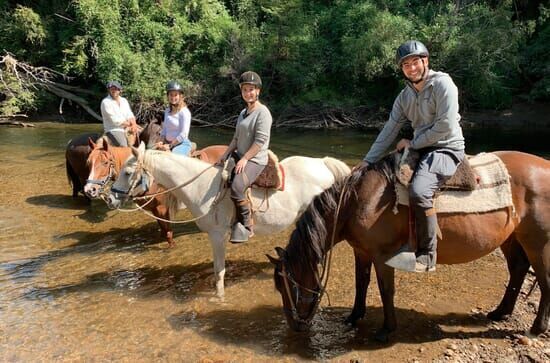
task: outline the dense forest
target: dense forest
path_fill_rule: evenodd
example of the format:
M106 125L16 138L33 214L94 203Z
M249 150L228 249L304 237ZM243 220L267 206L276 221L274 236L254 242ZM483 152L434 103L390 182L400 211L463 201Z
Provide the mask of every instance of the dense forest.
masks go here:
M119 79L135 111L143 118L160 108L164 100L164 84L171 79L177 79L185 85L193 113L199 122L223 123L236 115L241 106L236 80L242 71L251 69L260 73L264 81L263 99L271 107L278 125L313 122L321 117L333 124L357 125L367 119L383 115L404 82L394 60L396 47L407 39L419 39L430 48L432 68L450 73L460 89L462 109L495 109L509 106L513 102L549 101L550 97L550 34L548 1L506 0L501 1L385 0L60 0L12 1L0 0L0 115L57 113L61 99L66 98L64 108L75 111L86 105L97 112L100 99L104 94L103 83L110 79Z

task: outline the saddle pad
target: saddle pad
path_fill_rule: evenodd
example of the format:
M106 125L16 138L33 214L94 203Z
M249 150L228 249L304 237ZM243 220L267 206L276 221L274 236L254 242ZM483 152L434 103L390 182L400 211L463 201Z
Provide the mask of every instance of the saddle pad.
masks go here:
M257 187L271 189L284 190L284 186L285 182L284 177L285 177L284 170L279 163L278 158L271 150L268 150L268 164L261 173L252 184L253 187Z
M509 207L513 205L510 181L510 177L505 165L496 155L489 153L482 153L468 159L473 171L479 176L479 183L476 189L471 191L447 190L437 193L434 202L435 209L439 213L452 213L461 212L465 213L486 212ZM397 204L409 205L408 189L396 182L396 186Z

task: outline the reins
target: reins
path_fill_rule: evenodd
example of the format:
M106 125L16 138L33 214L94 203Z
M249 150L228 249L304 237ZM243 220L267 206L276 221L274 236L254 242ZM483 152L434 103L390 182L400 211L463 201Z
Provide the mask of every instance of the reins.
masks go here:
M216 166L216 164L212 164L193 177L178 185L160 192L150 194L139 197L132 197L132 201L146 199L147 201L142 205L137 205L137 208L127 209L118 208L116 209L122 212L134 212L140 210L145 214L150 217L157 220L173 224L183 224L196 221L202 218L210 213L213 207L215 207L225 196L228 188L223 188L224 181L222 177L220 180L220 184L217 195L206 212L199 216L185 220L168 220L154 215L143 208L153 201L156 196L165 194L188 185L197 179L208 170ZM138 181L136 179L132 184L128 191L129 192L117 191L128 195L135 187ZM139 163L137 168L143 169L142 173L146 171L141 163ZM225 168L225 163L223 169Z
M284 284L288 299L290 302L291 308L290 310L295 321L308 324L311 320L321 301L324 294L326 294L330 305L330 299L326 290L329 278L332 256L332 251L334 244L338 219L343 198L347 189L349 176L344 179L344 185L340 194L338 203L336 207L329 249L323 258L321 276L319 276L317 269L313 268L313 271L316 279L320 287L318 291L310 289L299 284L290 274L290 272L285 272L285 260L282 261L282 271L280 275L283 277ZM296 306L300 300L299 288L314 294L315 303L306 318L301 318L298 313ZM293 301L288 281L290 281L296 290L296 302Z

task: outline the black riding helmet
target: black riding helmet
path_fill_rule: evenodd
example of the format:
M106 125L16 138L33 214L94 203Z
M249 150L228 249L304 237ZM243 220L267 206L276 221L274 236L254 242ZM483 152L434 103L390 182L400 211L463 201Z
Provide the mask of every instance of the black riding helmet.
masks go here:
M239 79L239 86L241 86L244 84L251 84L260 89L262 88L262 82L260 76L255 72L251 71L247 71L243 73L242 73Z
M419 41L415 40L411 40L406 42L399 46L396 53L396 62L400 68L405 59L412 56L426 57L430 56L428 50L424 44Z
M167 83L165 88L167 93L171 91L177 91L181 93L183 93L183 89L182 85L178 82L174 80L172 80Z

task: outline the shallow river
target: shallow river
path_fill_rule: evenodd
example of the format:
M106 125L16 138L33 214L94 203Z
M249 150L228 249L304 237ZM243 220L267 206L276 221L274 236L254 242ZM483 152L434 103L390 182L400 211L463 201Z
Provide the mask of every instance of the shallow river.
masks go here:
M435 274L424 275L396 274L396 300L399 328L387 346L374 342L373 334L382 322L381 304L374 280L369 291L367 317L354 329L341 323L353 306L354 288L353 258L350 247L341 242L335 249L329 287L330 306L325 298L309 332L300 334L290 331L282 314L280 296L273 286L271 265L264 256L278 246L285 246L289 231L267 238L256 237L246 245L227 245L226 300L222 303L213 298L212 256L207 236L193 225L175 226L176 247L170 250L159 237L157 224L147 216L110 211L101 200L87 206L81 197L73 201L65 173L64 148L69 138L84 132L99 131L101 125L76 125L39 123L36 128L0 128L0 357L0 361L240 361L336 360L341 361L405 361L416 355L423 355L422 361L437 356L437 343L458 337L474 340L483 337L488 321L469 315L473 308L487 313L500 301L507 277L504 260L494 254L463 266L440 266ZM337 157L352 165L358 162L372 142L375 135L356 131L332 132L310 131L277 132L272 137L272 148L281 158L294 154ZM475 131L467 133L469 153L500 149L518 149L549 157L548 132ZM194 140L201 146L229 142L232 132L227 130L193 129ZM535 317L533 313L526 325L517 326L518 331L527 328ZM190 216L183 210L177 217L185 218ZM427 347L422 354L418 353L421 346Z

